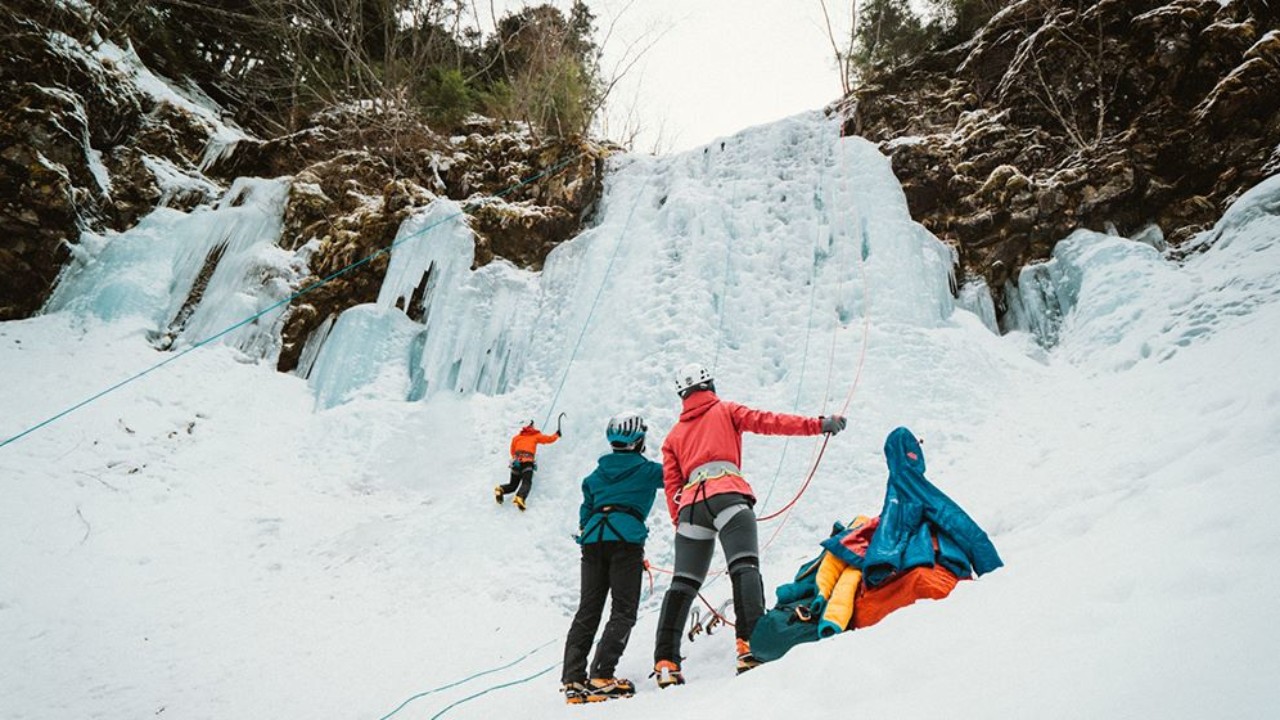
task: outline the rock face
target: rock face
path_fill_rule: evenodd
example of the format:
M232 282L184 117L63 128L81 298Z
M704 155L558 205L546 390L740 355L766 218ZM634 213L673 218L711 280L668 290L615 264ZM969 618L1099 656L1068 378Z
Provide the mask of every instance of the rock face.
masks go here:
M131 73L127 54L102 39L89 6L16 0L0 19L0 190L0 321L29 316L42 306L81 229L126 229L161 202L182 208L210 200L220 187L196 181L202 156L215 128L182 108L140 90ZM174 183L179 177L192 179L190 183Z
M288 309L279 369L293 370L306 339L322 322L347 308L376 299L389 259L385 252L406 216L442 196L461 202L476 236L477 266L503 257L524 268L539 269L550 250L579 231L602 192L603 160L613 149L582 140L536 140L527 129L476 118L459 137L442 137L414 118L387 108L337 108L311 118L306 130L263 141L223 122L217 107L193 87L177 92L175 83L151 75L122 40L113 45L88 4L17 0L0 18L0 306L0 321L26 317L41 309L82 230L125 230L159 204L184 209L215 200L237 176L293 177L280 245L306 259L311 283L374 254L371 260L298 298Z
M245 141L234 146L209 171L222 178L243 175L293 175L294 181L286 211L283 244L290 251L312 244L309 262L312 278L325 278L391 245L403 220L438 197L460 201L476 238L476 266L487 264L500 256L524 268L539 269L551 249L579 232L602 191L603 161L611 149L585 141L535 141L525 129L476 118L468 127L468 134L451 138L440 137L410 118L383 118L376 124L360 114L328 113L314 120L322 124L283 138L263 142ZM299 297L288 311L278 369L294 370L310 333L348 307L376 300L390 256L384 253ZM420 308L403 308L410 316L420 320Z
M1026 263L1047 258L1055 242L1077 227L1131 234L1155 223L1175 246L1211 224L1236 196L1280 168L1280 6L1261 0L1104 0L1097 2L1019 0L1000 12L971 41L870 80L842 102L846 131L881 143L904 187L913 216L941 238L958 248L963 274L985 278L1001 308L1001 290Z

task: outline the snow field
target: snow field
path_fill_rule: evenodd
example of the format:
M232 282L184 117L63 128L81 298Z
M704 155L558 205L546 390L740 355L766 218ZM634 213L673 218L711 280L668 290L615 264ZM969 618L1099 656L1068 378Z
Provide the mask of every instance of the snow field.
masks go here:
M383 717L413 695L534 654L509 668L407 704L394 718L431 718L457 700L553 667L577 599L577 486L604 448L603 422L620 409L638 409L650 420L652 457L678 412L670 371L691 359L714 364L722 396L759 407L810 414L837 411L856 379L848 430L832 440L813 483L762 557L767 595L816 552L832 521L879 510L885 474L881 443L893 426L906 425L924 439L930 477L989 531L1007 566L959 589L947 601L912 606L872 628L798 648L782 660L735 679L730 631L685 644L690 685L660 693L646 681L634 701L567 709L557 693L558 669L449 709L454 718L685 715L718 718L849 712L924 718L1266 718L1280 696L1271 599L1280 588L1271 558L1280 423L1278 230L1270 180L1225 215L1216 245L1177 266L1125 239L1078 233L1057 256L1056 281L1041 293L1062 308L1057 346L1045 351L1023 332L1000 338L949 298L946 249L912 223L887 163L868 142L835 138L835 126L814 114L760 127L680 156L618 160L596 226L554 251L540 276L501 266L471 273L464 243L397 247L380 303L348 311L319 350L311 383L259 363L270 344L237 342L208 346L0 450L0 661L21 671L0 676L0 717ZM141 312L111 312L99 284L63 291L64 310L0 327L0 389L0 435L8 437L158 360L145 338L165 324L173 302L150 272L127 276L136 259L110 259L123 235L94 250ZM746 437L743 466L768 512L791 500L812 463L815 439ZM567 412L564 440L541 451L529 513L493 504L489 488L506 478L507 442L524 419L554 417ZM647 675L664 576L658 574L618 674L640 680ZM434 262L439 271L420 361L409 351L422 328L393 309ZM670 534L661 501L650 519L649 559L671 566ZM477 394L481 376L508 378L505 394ZM715 604L728 597L728 582L716 579L704 593ZM206 290L207 299L246 291L229 282ZM418 372L426 402L410 402Z

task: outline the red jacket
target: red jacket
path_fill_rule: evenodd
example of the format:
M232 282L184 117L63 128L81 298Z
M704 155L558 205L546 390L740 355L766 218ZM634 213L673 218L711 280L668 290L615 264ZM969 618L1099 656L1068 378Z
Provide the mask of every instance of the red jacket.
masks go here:
M712 391L699 391L691 394L684 399L680 420L667 436L662 447L664 485L669 512L674 523L677 519L680 508L711 496L732 492L741 493L754 499L752 488L741 475L728 474L706 480L696 492L681 493L691 473L708 462L725 461L741 468L741 433L746 432L773 435L816 435L821 433L821 421L817 418L760 411L720 399Z

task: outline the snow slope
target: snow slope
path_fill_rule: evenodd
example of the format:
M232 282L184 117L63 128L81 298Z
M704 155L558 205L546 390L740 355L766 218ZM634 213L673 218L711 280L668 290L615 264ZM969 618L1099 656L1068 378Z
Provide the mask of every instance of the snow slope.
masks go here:
M379 304L349 310L315 351L313 383L270 369L272 318L187 355L0 449L0 718L450 718L686 715L713 718L863 713L900 718L1270 718L1280 698L1273 609L1280 581L1268 552L1278 536L1268 521L1280 498L1280 385L1274 359L1280 351L1280 178L1257 187L1223 218L1207 249L1179 264L1126 239L1079 232L1061 247L1044 293L1063 308L1057 344L1047 351L1025 332L999 338L950 299L947 250L912 221L887 162L868 142L837 138L836 126L814 113L763 126L680 156L621 159L610 175L598 225L553 252L540 276L499 264L472 273L456 221L423 232L433 251L405 242ZM603 420L623 408L648 416L655 449L679 410L668 376L689 359L714 365L722 395L760 407L814 414L848 406L850 429L832 440L811 487L784 522L762 525L766 588L785 582L836 520L879 509L885 473L880 447L890 429L905 424L925 439L931 478L987 528L1007 565L939 602L912 606L872 628L797 649L781 661L734 678L730 632L686 643L688 686L660 693L645 682L636 700L567 709L557 692L560 649L576 600L577 484L603 449ZM278 294L253 267L287 276L289 262L266 245L275 185L249 184L250 202L142 224L157 243L102 237L68 276L57 313L0 325L0 437L7 438L164 359L147 341L167 326L192 262L183 259L225 219L244 285L217 278L191 317L215 319L226 301L247 315ZM553 419L566 411L565 440L542 451L529 513L493 504L488 491L505 476L506 442L524 418ZM813 439L747 438L743 463L767 513L794 498L817 449ZM434 262L443 268L425 327L398 314L394 300ZM640 681L648 672L661 574L618 672ZM654 511L648 557L660 567L672 561L663 513ZM178 333L177 347L192 347L215 324ZM169 273L127 275L131 256ZM719 579L705 593L717 605L729 592ZM393 343L373 353L360 337ZM105 295L95 273L117 284Z

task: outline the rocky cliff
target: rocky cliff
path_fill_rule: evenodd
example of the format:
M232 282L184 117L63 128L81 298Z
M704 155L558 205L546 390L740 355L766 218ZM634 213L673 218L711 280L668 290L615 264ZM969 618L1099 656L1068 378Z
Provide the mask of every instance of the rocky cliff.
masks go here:
M198 88L151 74L131 49L127 38L112 37L88 4L18 0L13 13L0 18L0 274L0 321L27 317L41 308L82 231L124 231L158 205L186 209L214 200L239 176L292 177L281 246L290 251L307 246L308 272L297 289L387 247L408 214L441 196L461 201L477 238L477 265L502 257L524 267L538 268L550 250L579 231L600 195L604 159L612 149L586 140L536 138L526 127L473 118L459 134L441 135L412 116L384 106L334 108L311 118L302 131L266 140L233 125ZM327 317L375 297L389 258L384 254L299 299L289 309L279 367L292 370L307 335ZM552 170L535 182L520 182Z
M1266 0L1105 0L1098 2L1019 0L1000 12L970 41L869 79L839 106L847 118L845 131L880 142L904 186L913 216L959 251L964 276L986 280L999 304L1003 289L1025 263L1046 258L1056 242L1077 227L1161 237L1175 246L1216 220L1231 200L1280 168L1280 6Z

